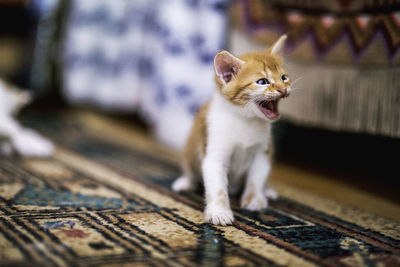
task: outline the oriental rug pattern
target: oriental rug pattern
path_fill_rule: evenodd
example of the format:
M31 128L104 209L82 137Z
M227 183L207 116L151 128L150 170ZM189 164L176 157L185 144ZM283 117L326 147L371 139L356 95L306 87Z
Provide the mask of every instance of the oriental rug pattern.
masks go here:
M27 116L24 121L51 138L58 146L56 154L49 159L0 158L0 266L28 265L57 266L176 266L372 266L400 266L400 224L396 222L360 210L304 193L287 185L276 184L281 197L262 212L249 212L240 209L234 199L233 204L236 221L233 226L225 227L214 226L204 222L202 214L203 205L201 193L176 194L168 188L179 172L175 153L160 146L138 130L128 129L113 121L86 112L53 112Z

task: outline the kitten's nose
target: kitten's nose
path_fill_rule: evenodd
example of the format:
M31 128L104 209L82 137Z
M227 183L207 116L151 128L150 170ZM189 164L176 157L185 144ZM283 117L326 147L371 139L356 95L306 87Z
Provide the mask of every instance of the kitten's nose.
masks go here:
M287 88L285 87L277 87L277 91L279 91L282 95L286 95L287 93Z

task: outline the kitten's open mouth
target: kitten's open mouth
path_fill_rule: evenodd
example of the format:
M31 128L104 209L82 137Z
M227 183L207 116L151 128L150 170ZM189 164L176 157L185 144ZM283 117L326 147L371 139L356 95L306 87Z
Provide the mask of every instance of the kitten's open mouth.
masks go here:
M257 105L261 112L269 119L273 120L279 118L280 114L278 110L278 103L280 99L277 99L273 100L268 100L270 101L265 100L257 102Z

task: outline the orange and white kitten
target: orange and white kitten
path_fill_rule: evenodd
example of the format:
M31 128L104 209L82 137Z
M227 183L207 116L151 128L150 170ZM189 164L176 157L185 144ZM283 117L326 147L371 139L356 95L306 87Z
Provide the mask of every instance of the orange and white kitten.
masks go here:
M176 191L194 190L202 178L205 186L206 206L204 215L207 221L217 225L230 225L234 220L229 200L229 194L238 193L244 185L241 201L241 207L253 211L267 208L268 202L267 198L277 198L276 193L272 190L266 189L266 183L271 166L271 123L279 118L278 104L281 98L289 96L290 90L290 80L284 69L280 53L287 36L283 35L271 48L262 52L255 52L236 57L226 51L221 51L214 57L214 66L217 89L210 102L203 106L196 117L192 130L185 147L182 167L184 174L173 183L172 187Z

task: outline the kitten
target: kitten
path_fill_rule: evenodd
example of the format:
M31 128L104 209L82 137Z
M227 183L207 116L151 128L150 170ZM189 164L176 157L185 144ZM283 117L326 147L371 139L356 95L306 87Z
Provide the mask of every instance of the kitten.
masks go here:
M226 51L220 51L214 58L215 81L217 85L217 89L210 102L202 107L196 117L192 130L185 147L182 167L184 175L177 179L171 187L176 191L194 190L202 177L205 186L206 206L204 214L207 221L217 225L229 225L234 221L228 194L237 194L244 183L244 188L241 199L241 208L254 211L267 208L268 203L267 198L277 198L276 192L265 188L271 165L271 123L279 118L278 104L281 98L289 96L290 90L290 80L284 69L280 53L286 39L286 35L282 35L272 47L265 51L250 53L237 57Z
M32 98L30 93L26 91L23 91L0 79L0 154L9 155L16 152L24 156L36 156L43 157L50 156L52 153L54 148L52 143L34 131L21 126L14 118L21 108L30 102Z

